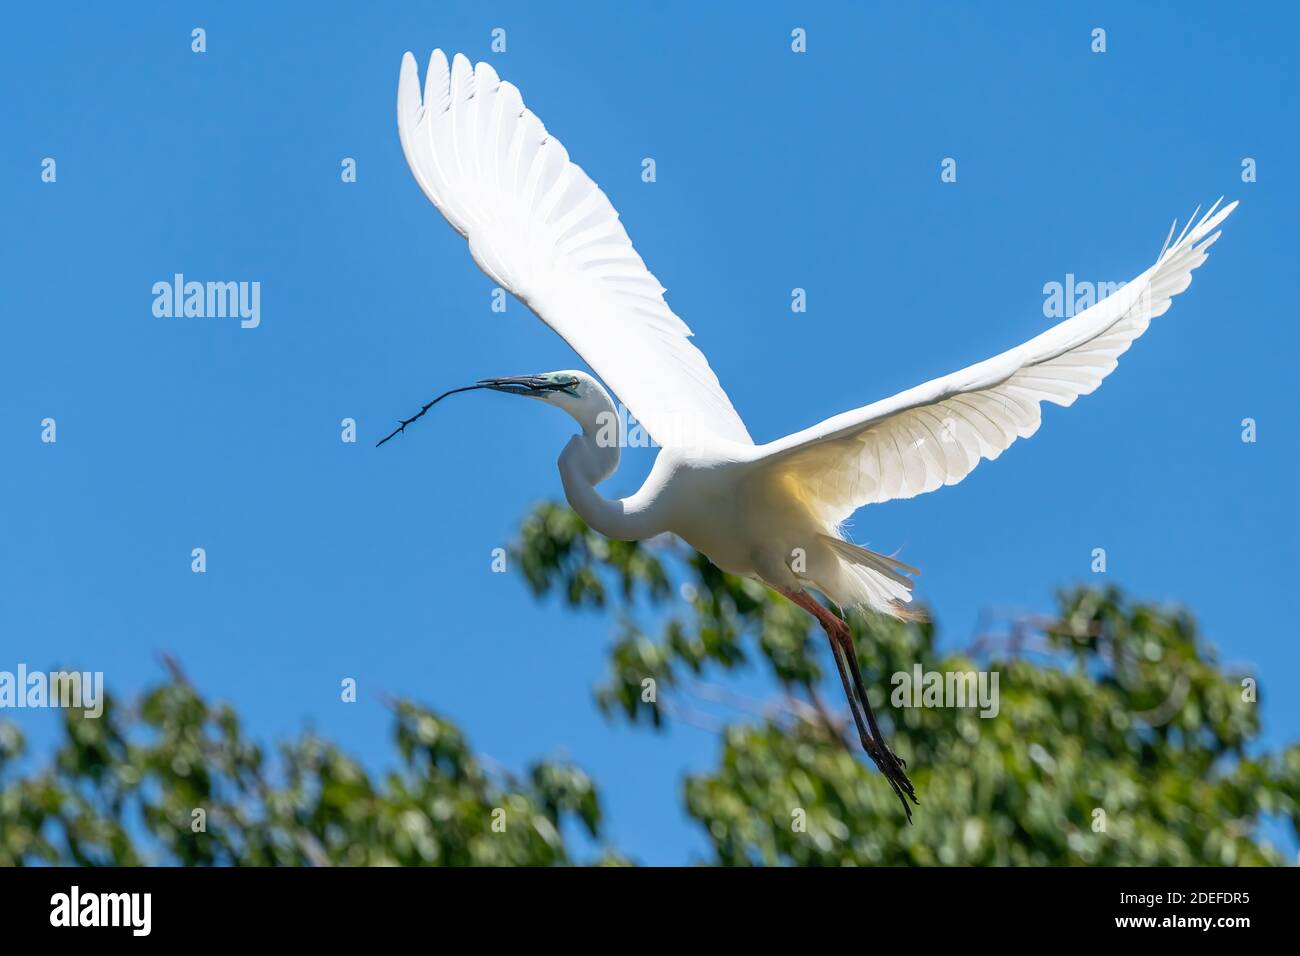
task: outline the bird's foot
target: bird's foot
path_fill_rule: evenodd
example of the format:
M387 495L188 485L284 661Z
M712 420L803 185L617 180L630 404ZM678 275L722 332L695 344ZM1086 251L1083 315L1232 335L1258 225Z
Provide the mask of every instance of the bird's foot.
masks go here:
M909 823L913 819L908 799L914 804L920 805L914 787L905 770L906 764L904 760L896 755L882 740L872 739L866 750L877 767L886 778L902 805Z

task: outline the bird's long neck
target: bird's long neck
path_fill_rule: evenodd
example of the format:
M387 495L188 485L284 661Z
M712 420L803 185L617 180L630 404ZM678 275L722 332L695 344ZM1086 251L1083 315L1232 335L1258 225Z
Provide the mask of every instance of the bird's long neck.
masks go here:
M567 409L582 427L581 433L572 437L561 453L558 464L567 500L572 508L595 530L611 538L628 541L645 539L663 531L639 494L628 498L609 500L594 487L614 473L620 461L620 432L618 415L611 399L603 390L593 392L579 409Z

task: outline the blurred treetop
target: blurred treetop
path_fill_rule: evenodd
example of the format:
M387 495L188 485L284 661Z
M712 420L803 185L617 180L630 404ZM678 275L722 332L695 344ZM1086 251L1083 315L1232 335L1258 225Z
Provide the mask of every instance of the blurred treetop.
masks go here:
M110 697L100 719L87 718L77 709L63 711L64 738L49 767L24 778L8 772L22 755L24 741L12 725L0 724L0 865L59 863L87 865L549 865L575 862L560 832L566 820L575 821L595 839L601 836L601 813L593 783L579 770L554 763L535 763L523 781L487 771L454 725L425 709L401 700L393 704L399 768L377 780L328 742L309 734L279 747L276 761L247 738L234 711L206 703L173 665L171 680L150 690L129 711Z
M716 864L877 864L1192 865L1281 864L1281 852L1256 840L1262 815L1279 815L1300 835L1300 745L1277 754L1259 753L1255 675L1225 673L1189 613L1129 602L1116 588L1062 593L1057 614L1048 620L1016 620L1005 635L984 638L973 648L940 653L933 624L853 616L855 640L874 709L892 723L885 736L907 763L921 800L914 827L906 826L887 784L848 740L838 685L822 679L833 667L822 633L801 610L757 583L725 575L679 542L614 543L591 531L567 508L546 503L524 522L515 555L535 594L558 593L571 607L596 609L617 621L608 677L596 694L606 713L659 727L676 715L690 719L693 702L729 696L699 679L752 664L769 674L782 693L723 729L718 765L711 773L686 778L686 810L706 831ZM984 672L998 675L999 708L986 719L975 708L890 706L896 674L912 675L918 663L923 673ZM654 680L655 701L646 700L646 678ZM637 621L656 616L657 634Z
M938 651L933 624L854 618L854 633L872 701L894 749L906 758L922 804L909 828L886 782L852 745L824 637L803 611L754 582L726 576L678 541L612 542L592 532L562 505L542 504L523 523L512 557L534 592L610 618L609 672L595 699L608 718L661 728L669 721L706 722L720 734L717 766L683 781L684 806L708 838L708 862L723 864L1040 864L1236 865L1285 863L1280 852L1258 838L1263 817L1282 819L1300 836L1300 745L1270 754L1260 747L1255 675L1226 673L1188 613L1130 602L1115 588L1061 594L1057 615L1020 621L964 650ZM109 697L100 719L63 711L63 738L48 762L27 758L17 727L0 720L0 864L541 865L626 862L606 841L596 786L582 771L565 764L538 761L521 778L485 766L453 724L413 702L393 702L397 769L378 776L312 733L279 745L272 756L248 738L230 707L209 704L172 664L170 678L128 705ZM891 705L897 675L910 675L921 672L997 674L997 714L974 707ZM758 702L727 688L725 675L744 666L766 673L777 692ZM564 838L576 828L587 834L585 857Z

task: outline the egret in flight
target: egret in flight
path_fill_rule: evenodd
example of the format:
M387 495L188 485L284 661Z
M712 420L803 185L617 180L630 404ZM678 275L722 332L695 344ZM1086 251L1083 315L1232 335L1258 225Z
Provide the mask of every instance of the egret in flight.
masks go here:
M671 531L725 571L762 582L807 611L825 629L863 748L884 775L910 818L916 795L903 761L888 747L872 712L843 608L908 618L915 567L848 541L840 525L863 505L908 498L954 483L1039 428L1043 401L1065 406L1095 389L1130 345L1188 284L1236 202L1191 219L1175 240L1173 228L1154 264L1110 296L1007 352L764 444L756 445L687 327L665 302L663 288L638 255L608 198L490 65L433 51L421 91L416 61L408 51L401 64L397 103L398 130L407 163L426 196L464 238L478 266L561 336L602 380L576 370L486 379L457 391L481 388L524 396L566 411L580 426L557 460L568 504L597 532L618 540L640 540ZM608 386L661 448L641 489L627 498L607 499L598 488L619 466L618 414ZM435 404L431 401L382 441L403 430Z

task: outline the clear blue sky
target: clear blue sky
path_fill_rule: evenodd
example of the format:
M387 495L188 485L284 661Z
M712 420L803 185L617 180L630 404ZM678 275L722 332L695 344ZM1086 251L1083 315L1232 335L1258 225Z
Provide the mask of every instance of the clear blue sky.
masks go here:
M4 325L0 362L0 669L60 664L105 671L111 688L128 693L159 677L156 652L173 651L206 693L232 701L268 741L311 725L375 765L391 751L380 691L422 699L461 722L477 748L512 768L543 755L572 757L603 784L614 842L646 862L686 861L703 843L680 809L681 775L716 758L718 739L685 726L662 736L602 722L589 693L604 671L607 622L534 603L518 576L491 574L488 562L534 501L562 493L554 461L572 426L562 415L495 396L465 396L379 452L372 441L434 392L484 376L573 367L577 359L515 301L504 316L489 311L490 284L408 174L395 131L394 100L400 54L439 46L491 62L603 187L759 441L767 440L993 354L1042 330L1045 282L1128 280L1150 264L1172 219L1223 194L1243 200L1209 262L1097 393L1064 410L1048 406L1042 431L952 489L859 513L855 536L924 568L920 589L950 642L967 642L985 609L1049 610L1055 587L1088 580L1091 549L1107 548L1110 577L1143 598L1188 602L1225 657L1258 673L1268 743L1293 740L1300 722L1295 614L1297 425L1294 225L1298 219L1294 6L1177 3L856 5L601 4L389 3L330 7L265 3L74 5L64 14L8 9L0 39L0 187ZM151 286L179 272L193 279L261 282L261 325L153 317ZM651 458L631 455L609 491L632 491ZM52 738L49 714L16 714L40 750ZM342 677L360 681L361 702L339 703ZM359 443L339 441L341 418L360 422ZM190 573L191 548L207 548L208 573ZM807 289L808 313L790 313L791 288ZM40 443L44 417L58 420L58 444ZM208 53L191 53L191 28L206 28ZM793 27L808 30L808 53L790 52ZM507 30L507 53L489 52L492 28ZM939 182L944 157L958 160L957 183ZM1258 443L1239 440L1244 417L1258 420ZM1107 29L1107 53L1090 52L1092 28ZM342 158L356 158L358 182L340 182ZM1242 158L1258 161L1258 183L1241 182ZM57 160L57 183L40 181L42 158ZM640 181L645 156L657 160L657 183Z

